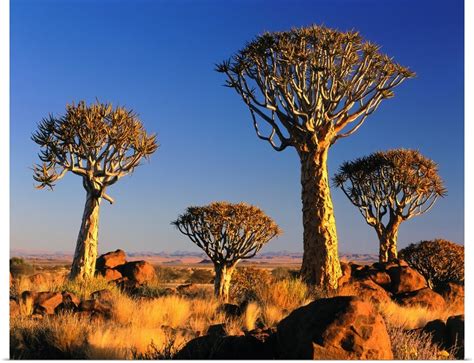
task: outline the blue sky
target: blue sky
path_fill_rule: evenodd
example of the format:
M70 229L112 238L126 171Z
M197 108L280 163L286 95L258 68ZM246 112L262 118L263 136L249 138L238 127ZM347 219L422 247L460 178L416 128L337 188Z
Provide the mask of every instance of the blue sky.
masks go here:
M189 205L209 203L214 200L245 201L259 206L279 223L285 233L264 249L302 251L302 223L298 156L291 148L279 153L255 136L248 111L234 91L223 87L224 77L214 71L214 64L230 56L257 34L317 23L342 30L357 29L367 39L381 45L383 51L416 72L418 76L395 89L395 97L383 103L355 135L334 144L329 155L329 171L332 176L343 161L381 150L398 147L415 148L439 163L440 172L448 189L448 196L437 203L429 213L402 224L399 236L399 247L424 239L443 238L464 243L463 143L464 119L463 1L378 1L374 0L300 1L151 1L85 0L79 1L13 0L11 4L11 248L73 251L86 197L79 177L71 175L62 180L53 192L34 190L30 167L37 159L37 146L29 139L37 123L50 113L63 114L66 103L83 99L91 103L97 98L132 108L139 113L147 129L158 134L160 148L147 163L112 187L109 194L117 200L115 205L103 204L100 218L99 251L121 248L132 251L198 250L169 223ZM378 252L376 234L339 190L332 189L341 252Z

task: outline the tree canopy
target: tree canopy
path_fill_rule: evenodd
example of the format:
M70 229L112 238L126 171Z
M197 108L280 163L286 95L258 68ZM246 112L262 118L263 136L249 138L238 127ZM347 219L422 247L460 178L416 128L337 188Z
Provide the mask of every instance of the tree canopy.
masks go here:
M67 105L65 115L58 117L51 115L40 122L37 130L31 139L41 147L39 158L41 163L34 166L34 180L39 183L38 188L48 187L52 189L57 181L64 177L67 172L71 172L82 177L84 186L88 190L93 191L110 202L114 200L103 192L105 188L134 170L140 163L143 158L148 158L157 148L156 135L148 135L137 115L133 111L120 107L113 108L111 104L96 103L88 106L82 101L77 104Z
M334 184L342 189L351 202L356 206L369 224L375 227L382 224L382 219L388 212L390 216L396 216L404 220L408 219L426 212L433 206L438 197L446 196L446 190L442 180L438 173L438 167L436 163L415 150L395 149L384 152L377 152L365 157L359 158L353 161L344 162L333 179Z
M342 32L334 29L314 25L309 27L293 29L289 31L266 33L257 37L231 58L217 65L217 70L227 76L226 85L235 89L249 108L258 137L269 142L275 150L280 151L291 145L302 151L307 151L322 143L329 146L338 139L351 135L359 128L368 116L374 112L382 100L393 96L393 88L415 75L411 70L398 64L390 57L380 52L380 46L363 40L359 33L355 31ZM271 130L265 135L260 130L258 119L263 120Z
M276 223L259 208L245 203L232 204L227 202L214 202L206 206L196 207L188 207L185 213L179 216L172 224L176 226L180 232L189 237L191 241L203 250L215 264L227 264L231 265L242 259L252 258L269 240L281 234L281 230Z

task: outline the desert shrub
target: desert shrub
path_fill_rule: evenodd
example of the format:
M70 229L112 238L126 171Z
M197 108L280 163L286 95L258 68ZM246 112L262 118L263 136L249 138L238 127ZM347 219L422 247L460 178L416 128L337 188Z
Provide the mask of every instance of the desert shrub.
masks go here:
M393 355L395 360L438 360L455 359L455 350L447 351L442 349L432 342L431 335L417 330L405 330L404 328L387 325L387 329L391 342Z
M193 269L192 273L188 280L186 280L186 283L200 283L205 284L212 283L214 278L214 274L211 270L207 269L195 268L197 269Z
M309 294L309 290L307 285L302 280L294 278L289 278L264 285L260 285L256 292L257 298L261 305L271 304L281 309L285 313L287 314L308 302Z
M129 293L129 294L135 296L133 297L150 298L156 298L169 295L169 288L164 287L158 284L150 283L139 286Z
M299 275L299 271L294 269L292 269L285 267L275 267L271 272L272 276L277 280L282 280L292 278L297 278Z
M166 283L167 282L183 282L187 280L191 276L191 272L189 269L177 268L162 266L156 266L155 269L158 281Z
M432 288L448 282L464 283L464 247L455 243L441 239L437 239L432 241L422 241L416 244L411 244L399 252L399 257L403 259L413 268L422 274L426 279Z
M96 276L96 277L81 281L82 280L66 280L64 284L58 285L51 290L56 291L67 291L75 294L81 299L88 299L93 292L100 290L106 289L110 290L113 294L119 294L119 288L115 284L108 281L104 278L100 276Z
M10 260L10 271L14 276L25 275L33 274L35 271L35 267L32 265L27 263L24 259L17 257L12 257Z
M213 297L214 293L214 286L212 285L193 285L188 288L180 292L179 291L179 295L186 298L190 300L199 299L210 299Z
M274 280L271 274L268 270L249 267L244 267L240 268L237 268L232 277L232 284L230 288L230 295L231 299L237 302L250 301L258 299L258 291L264 289L266 285L271 284Z

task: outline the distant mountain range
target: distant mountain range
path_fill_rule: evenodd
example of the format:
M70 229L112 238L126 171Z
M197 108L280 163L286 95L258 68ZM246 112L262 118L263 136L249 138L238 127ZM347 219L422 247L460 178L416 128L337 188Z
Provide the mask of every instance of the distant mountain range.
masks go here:
M178 251L168 252L163 251L159 252L146 251L126 252L128 257L136 259L153 259L166 264L173 263L173 264L188 261L195 261L195 263L208 263L208 258L204 252L185 251L179 250ZM10 250L10 257L19 257L31 259L62 260L72 260L73 256L72 252L35 250L19 249L14 248ZM253 260L260 261L264 263L283 259L297 262L302 259L303 252L281 251L271 251L259 253ZM340 253L340 259L344 261L356 261L367 262L376 261L379 257L375 254L351 253Z

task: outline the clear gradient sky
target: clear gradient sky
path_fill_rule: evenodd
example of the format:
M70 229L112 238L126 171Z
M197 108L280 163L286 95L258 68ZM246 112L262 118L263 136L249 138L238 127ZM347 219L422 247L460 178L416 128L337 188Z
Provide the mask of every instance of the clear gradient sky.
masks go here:
M234 91L223 87L224 77L214 71L214 64L230 56L256 35L266 31L277 31L316 23L344 30L357 29L367 39L381 45L383 51L416 72L418 76L395 89L395 97L382 103L356 134L334 144L329 155L329 171L332 176L342 162L379 150L401 147L417 149L439 163L440 173L448 189L448 196L438 202L429 213L402 224L399 236L399 247L424 239L444 238L464 244L464 177L463 164L464 100L463 2L459 0L416 0L381 1L375 0L261 1L198 1L80 0L75 1L13 0L11 6L11 248L73 252L82 216L85 194L79 177L71 174L59 182L53 192L34 189L31 168L39 148L29 139L37 123L50 113L61 115L69 102L83 99L90 103L97 99L132 108L139 113L147 129L158 134L160 148L147 163L112 187L108 192L117 202L112 206L104 202L100 212L99 251L121 248L130 251L199 250L169 223L189 205L204 204L216 200L243 201L258 205L284 228L284 235L270 243L264 250L302 251L302 224L298 157L292 148L279 153L255 136L248 110ZM333 188L332 192L341 252L377 253L378 245L375 232L340 191Z

